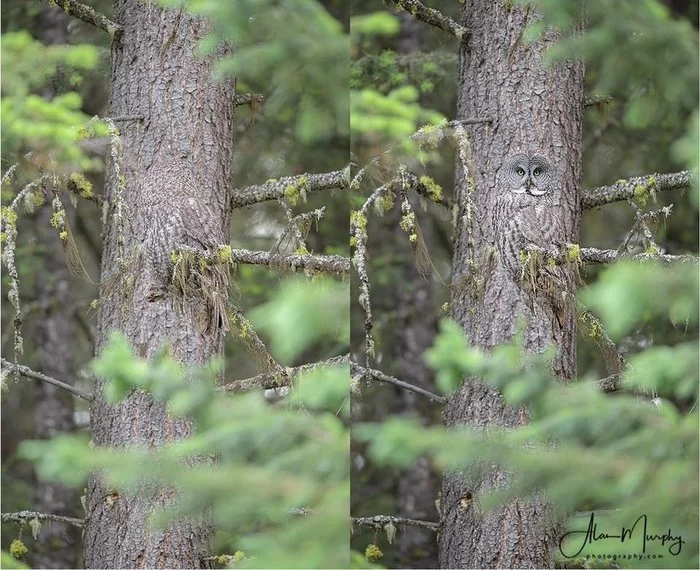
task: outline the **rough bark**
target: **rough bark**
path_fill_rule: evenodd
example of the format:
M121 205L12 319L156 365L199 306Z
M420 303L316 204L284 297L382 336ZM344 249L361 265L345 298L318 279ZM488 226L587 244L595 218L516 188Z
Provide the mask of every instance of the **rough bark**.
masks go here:
M557 37L551 29L535 44L526 43L523 29L537 17L531 6L485 0L471 0L466 3L461 23L470 31L469 43L461 46L457 119L478 116L492 116L493 122L487 129L483 126L467 127L471 147L470 174L474 183L473 192L458 159L456 190L460 208L453 262L452 316L463 326L472 345L489 348L511 339L519 315L528 319L524 342L526 350L539 352L554 342L559 348L554 372L565 379L575 376L575 326L571 314L560 331L538 306L525 302L524 296L500 265L485 262L496 243L492 224L499 168L506 158L518 153L544 154L556 168L559 181L558 201L565 213L562 241L577 242L580 211L581 147L581 118L583 106L583 66L571 61L547 68L542 66L542 54ZM442 568L543 568L552 566L550 551L558 538L558 525L549 518L545 498L517 501L487 513L479 511L479 495L490 488L507 485L508 473L492 472L480 477L453 473L444 478L441 505L444 524L439 539L440 563ZM527 411L507 408L499 394L476 381L466 381L445 408L446 424L519 426L527 421Z
M196 200L211 219L199 222L218 228L228 240L230 159L232 140L234 91L233 81L212 82L213 58L201 59L195 55L198 41L208 32L208 23L181 10L162 11L156 3L137 0L115 0L114 19L124 29L120 40L113 43L108 116L141 115L144 121L121 124L123 155L121 165L125 186L122 197L123 224L119 220L119 181L113 165L108 168L105 193L109 208L104 235L97 353L104 347L109 331L116 329L126 335L140 356L150 358L163 340L170 343L173 355L187 365L201 364L222 352L224 332L222 326L200 334L192 315L179 309L172 292L159 296L149 295L151 274L143 269L139 249L146 240L150 225L187 210L186 200ZM129 494L119 492L117 499L95 473L89 482L85 536L85 565L89 568L197 568L212 564L200 560L211 553L212 528L205 519L180 521L163 530L147 531L147 519L153 511L171 504L177 497L174 489L160 489ZM192 435L193 427L190 421L170 418L164 406L153 402L148 395L136 391L115 407L105 403L99 382L90 414L94 444L118 447L138 445L156 448ZM168 182L146 177L150 165L169 161L188 164L195 196L179 189L172 200L139 200L148 193L168 194ZM167 259L169 251L149 254L148 259ZM122 249L119 243L119 226L123 226L123 265L119 261ZM224 300L228 291L215 291ZM142 188L145 179L150 188Z
M56 231L49 223L52 213L50 205L46 203L38 214L34 229L38 243L42 245L42 264L46 275L37 281L37 298L50 300L45 310L38 315L33 335L37 345L37 367L47 375L63 379L71 383L75 373L76 325L73 313L71 278L61 244ZM73 431L75 427L73 415L74 407L73 396L56 387L44 382L35 382L35 405L33 409L33 418L36 439L50 439L58 434ZM42 529L31 551L32 568L77 568L79 532L75 528L56 523L47 522ZM83 515L79 510L79 497L77 492L59 483L38 480L35 484L33 506L38 512L77 517ZM68 43L68 25L71 20L69 16L56 7L44 6L38 18L38 38L46 45ZM50 85L42 94L49 99L56 94ZM71 209L66 211L68 223L72 223L74 213Z

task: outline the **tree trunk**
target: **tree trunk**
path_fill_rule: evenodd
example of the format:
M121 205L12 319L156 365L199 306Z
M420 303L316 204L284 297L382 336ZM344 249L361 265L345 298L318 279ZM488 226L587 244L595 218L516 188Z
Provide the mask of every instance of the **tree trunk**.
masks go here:
M215 82L210 78L214 60L196 57L197 43L208 31L208 23L181 10L160 10L155 3L138 0L115 0L114 20L124 28L123 37L112 46L109 116L141 115L143 122L119 122L124 157L119 161L123 180L118 179L113 165L107 170L105 196L110 207L104 232L101 299L98 320L98 353L104 348L109 331L116 329L126 335L140 356L150 358L162 342L168 341L173 355L187 365L201 364L222 353L225 332L220 325L200 334L192 314L180 311L171 292L154 297L152 278L168 270L164 267L148 268L149 260L170 260L172 243L150 239L161 230L168 231L173 220L194 225L185 215L193 206L204 217L195 222L228 240L230 160L232 142L234 85L232 81ZM167 489L127 494L105 487L96 473L89 482L85 544L85 566L91 568L190 568L209 567L200 558L211 554L213 528L204 519L179 521L162 530L147 531L147 519L152 512L176 501L176 490ZM148 395L136 391L115 407L105 403L99 383L91 412L93 440L96 445L119 447L137 445L157 448L192 435L191 421L170 418L163 404L154 403ZM172 164L178 176L186 169L188 181L167 174L166 165ZM121 207L124 222L119 221L118 187L125 181ZM121 230L124 240L122 265L119 239ZM216 293L227 300L227 292L222 285ZM152 164L159 175L146 176Z
M75 374L76 328L71 280L62 246L56 231L49 223L53 212L48 202L39 211L33 228L42 247L42 264L47 275L37 281L37 299L50 301L45 310L38 315L33 336L37 345L37 368L48 375L72 383ZM33 417L36 438L48 440L58 434L71 432L75 430L73 396L47 383L36 381ZM33 568L72 568L77 566L79 534L74 527L67 527L59 523L45 523L30 554ZM39 512L77 517L81 516L77 491L59 483L39 480L34 485L34 507ZM46 45L68 44L68 28L71 18L57 7L44 6L38 18L38 37ZM48 99L55 96L54 87L48 85L41 94ZM74 211L66 210L67 221L70 225L74 218Z
M490 117L493 123L469 127L471 150L470 175L473 179L473 193L460 165L457 170L456 187L458 202L461 206L453 262L452 316L463 326L472 345L489 348L507 341L514 335L518 315L527 317L524 345L527 351L539 352L554 342L558 349L553 372L564 378L575 377L575 323L569 314L562 328L556 327L545 310L527 300L498 262L490 266L486 261L496 246L493 221L499 167L508 157L518 153L547 155L557 172L557 197L566 217L560 236L562 242L577 242L581 169L581 138L583 99L583 65L572 61L546 68L542 64L543 51L558 38L551 29L535 44L527 44L523 30L538 17L532 7L488 0L469 0L464 7L462 23L470 32L470 38L460 49L460 68L457 119ZM545 498L514 502L486 513L479 512L479 495L491 488L507 485L508 473L496 471L480 478L456 474L445 476L441 504L444 525L439 538L440 563L442 568L543 568L553 566L550 552L558 539L559 527L549 517ZM521 426L527 421L527 411L506 407L500 395L477 381L467 381L448 403L445 414L446 424ZM475 214L470 222L467 206L471 202Z

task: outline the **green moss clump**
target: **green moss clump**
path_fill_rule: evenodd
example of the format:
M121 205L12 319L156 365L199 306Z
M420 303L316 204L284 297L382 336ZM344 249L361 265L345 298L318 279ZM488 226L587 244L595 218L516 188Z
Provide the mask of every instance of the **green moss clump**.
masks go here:
M246 554L242 551L238 550L234 553L233 557L233 561L235 562L239 562L246 558Z
M625 185L629 182L625 179L618 179L615 183L615 185Z
M366 547L365 554L365 558L370 562L376 562L383 558L383 553L379 547L375 544L370 544Z
M442 200L443 196L443 190L440 185L436 183L434 179L428 176L420 176L419 181L426 189L430 197L434 202L438 203Z
M293 185L286 186L284 191L284 195L292 206L296 206L298 202L299 196L299 191L297 187Z
M413 233L409 235L409 241L413 244L415 244L416 243L418 238L417 234Z
M64 230L59 233L59 237L62 241L66 241L68 238L68 232Z
M646 206L648 199L650 195L648 188L642 185L636 185L634 188L634 198L641 206Z
M94 197L92 184L81 173L75 172L70 174L68 181L68 189L75 192L85 199L90 199Z
M10 227L14 229L16 226L17 219L17 215L16 211L7 206L1 208L0 215L2 221Z
M230 245L219 245L217 252L217 260L222 263L227 263L231 261L232 257L232 249Z
M356 236L351 236L350 239L350 247L355 247L357 246L358 240Z
M90 305L89 305L91 309L96 310L98 307L98 301L97 299L93 299L90 303Z
M10 554L15 558L19 559L25 556L28 552L26 545L22 541L18 539L14 539L11 543L9 549Z
M310 253L306 247L302 246L298 248L294 251L295 256L296 255L300 255L302 256L306 255L309 255Z
M568 262L575 262L580 260L580 255L581 253L579 244L568 244L566 252Z
M359 211L352 211L350 217L350 223L360 229L366 232L367 224L367 220L366 216Z

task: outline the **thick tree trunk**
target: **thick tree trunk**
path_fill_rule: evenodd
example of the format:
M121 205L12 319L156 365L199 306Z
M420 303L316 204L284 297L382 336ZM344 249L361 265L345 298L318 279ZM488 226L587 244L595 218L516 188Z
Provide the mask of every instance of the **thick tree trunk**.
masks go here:
M48 375L70 383L75 373L76 326L71 291L71 279L61 244L56 231L49 223L52 215L51 205L47 202L38 214L34 229L43 252L42 263L47 276L37 281L37 299L50 301L46 309L38 315L33 336L37 345L37 368ZM48 440L61 433L75 430L73 396L47 383L36 382L33 418L36 438ZM75 528L59 524L46 523L43 527L31 552L32 568L72 568L77 566L79 534ZM75 517L81 516L78 492L61 484L38 480L34 487L34 506L37 511ZM57 7L44 6L38 18L38 37L45 45L68 44L68 28L71 18ZM56 94L50 85L41 94L50 99ZM67 210L68 222L72 222L74 211Z
M525 348L536 353L555 342L559 352L554 364L555 373L567 379L575 376L575 325L571 314L561 329L553 325L553 318L535 304L525 302L524 296L498 262L488 271L487 254L496 247L493 221L499 168L509 156L519 153L546 155L557 170L557 199L566 215L561 241L576 242L578 233L583 85L583 66L572 61L545 69L542 64L543 52L557 37L552 30L536 43L527 44L523 31L537 16L532 7L488 0L469 0L464 7L462 23L470 32L469 42L461 47L457 119L491 117L492 124L470 127L472 194L461 166L455 179L460 212L454 256L452 315L463 326L472 344L488 348L507 341L514 335L517 316L526 316ZM494 471L480 480L456 474L445 476L441 504L444 524L439 539L440 563L442 568L542 568L552 566L550 552L558 537L558 524L547 519L546 499L514 502L483 515L479 510L479 495L490 488L507 485L508 474ZM506 407L498 393L475 381L467 381L446 406L446 424L519 426L527 421L527 412ZM471 200L475 214L470 222L467 207Z
M123 152L121 167L125 182L122 207L123 216L124 264L120 267L118 184L113 166L108 171L105 192L110 207L105 228L102 268L103 287L98 320L98 352L104 347L109 331L117 329L125 334L140 356L151 358L161 342L168 341L174 355L186 365L202 364L222 352L224 332L219 326L200 334L192 315L180 312L170 293L154 298L148 259L170 259L170 251L144 251L151 244L168 244L147 237L183 215L194 203L205 217L196 223L228 239L230 159L232 141L234 82L212 82L213 60L196 57L197 42L209 31L205 21L190 16L183 10L162 11L156 3L139 0L115 0L114 20L125 29L120 41L113 43L109 111L109 116L142 115L144 121L120 123ZM163 530L147 531L147 518L155 510L176 501L176 491L165 489L129 495L105 488L96 474L89 483L85 543L85 565L89 568L207 568L201 557L211 554L212 527L201 521L183 520ZM162 406L143 393L134 393L117 406L106 405L99 384L91 412L93 440L96 445L120 447L134 445L157 447L192 435L192 423L171 418ZM176 174L188 169L189 184L173 176L145 177L152 164L161 174L165 164L177 165ZM216 292L227 299L227 290Z

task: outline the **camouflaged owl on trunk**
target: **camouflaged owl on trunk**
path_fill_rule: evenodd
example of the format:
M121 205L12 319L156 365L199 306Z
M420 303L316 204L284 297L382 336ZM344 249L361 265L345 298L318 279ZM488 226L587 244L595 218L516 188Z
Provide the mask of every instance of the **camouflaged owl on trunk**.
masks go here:
M218 254L227 243L224 231L211 207L203 201L192 168L185 160L160 160L155 161L147 171L140 188L140 198L142 222L139 226L146 229L143 244L143 257L146 261L145 277L148 281L147 299L152 302L164 298L169 298L186 314L191 315L199 332L206 335L212 334L217 327L227 329L226 309L229 280L229 266Z
M564 246L565 229L561 207L556 204L555 197L557 190L555 172L549 160L542 156L531 156L519 154L509 158L499 173L498 196L496 202L495 220L496 240L500 261L506 271L518 286L534 301L543 306L551 308L559 328L563 327L566 313L574 308L574 287L570 270L565 266L548 264L528 251L528 245L550 250Z

